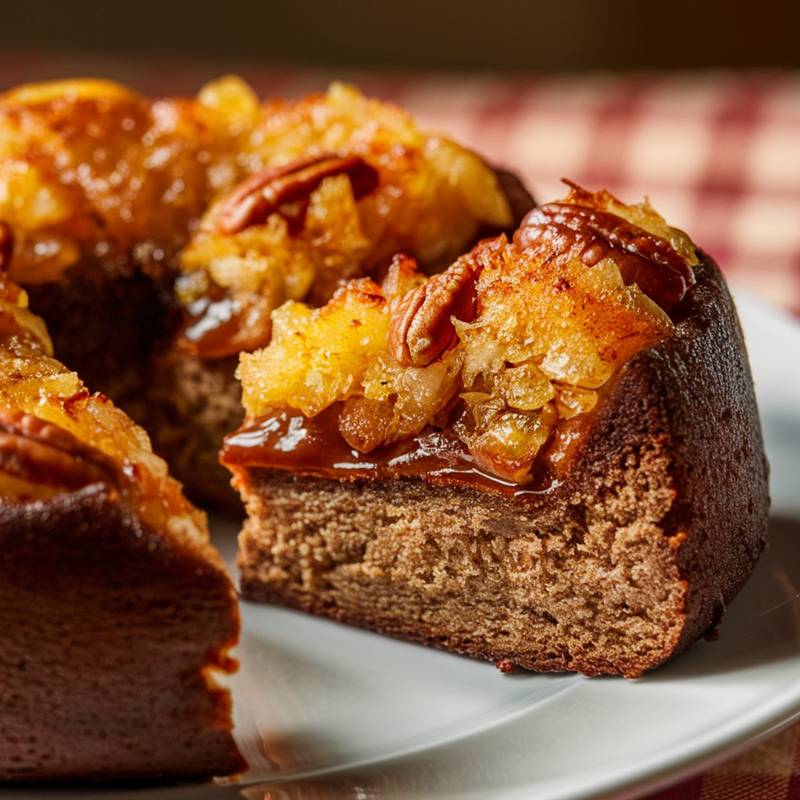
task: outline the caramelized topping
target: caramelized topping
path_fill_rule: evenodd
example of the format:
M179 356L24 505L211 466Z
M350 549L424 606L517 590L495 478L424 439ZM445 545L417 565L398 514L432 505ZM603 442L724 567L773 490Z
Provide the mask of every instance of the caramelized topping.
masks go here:
M244 468L284 469L299 474L344 480L420 477L436 485L458 485L520 497L544 494L556 487L559 475L546 469L535 480L523 487L483 470L463 443L451 430L427 429L417 435L389 445L383 445L367 455L344 440L340 434L341 419L339 406L333 406L312 418L287 411L280 411L265 419L243 427L226 438L221 457L222 462L234 471Z
M180 298L188 317L180 346L203 358L232 354L267 342L270 335L267 314L287 300L305 300L314 306L328 302L341 280L379 273L397 252L409 252L426 267L436 267L462 251L482 231L508 228L512 222L511 208L495 172L480 158L448 140L421 132L409 115L394 106L365 98L351 88L335 83L325 96L314 96L296 103L273 103L249 137L239 159L254 172L228 196L211 207L179 259L187 280L181 280ZM260 309L258 330L240 313L229 316L223 325L218 324L219 305L206 304L208 321L194 314L203 296L219 300L220 289L241 309ZM245 336L238 331L239 324L248 325ZM208 330L210 345L198 332Z
M84 260L136 258L139 250L146 250L155 264L168 260L186 240L190 224L201 214L217 191L228 189L242 175L233 158L241 140L234 126L231 94L202 101L176 98L148 100L112 82L86 80L37 84L0 95L0 218L12 226L17 240L10 273L12 278L27 285L57 280L68 268Z
M271 328L270 313L272 309L264 298L257 295L243 295L236 298L225 296L223 292L215 291L213 295L202 297L189 305L184 312L184 323L177 340L177 346L185 352L203 359L214 359L223 358L239 352L253 350L268 342Z
M27 295L0 272L0 497L17 502L28 502L100 482L111 488L155 530L168 530L184 540L200 544L208 541L204 515L188 504L177 483L168 476L165 462L153 454L147 435L103 395L90 393L77 376L51 357L50 341L42 321L27 309Z
M0 261L10 259L10 277L24 286L58 280L73 266L92 262L135 263L157 276L168 275L177 264L183 274L177 295L186 315L178 346L201 358L218 358L265 344L270 337L269 313L287 300L307 300L315 306L329 301L339 281L380 271L396 252L408 251L430 268L449 261L484 231L506 229L512 224L511 207L495 172L478 156L446 139L422 132L407 113L389 104L366 98L351 87L334 83L326 93L295 102L260 104L251 89L239 78L227 77L204 86L196 98L148 99L111 82L84 80L31 85L0 95L0 216L13 230L17 245L7 254L0 240Z
M622 274L631 257L647 263L649 269L670 273L658 288L682 281L680 293L652 292L674 304L693 280L694 252L686 236L670 228L647 206L624 206L606 193L591 194L575 188L565 202L548 206L540 216L531 216L512 244L503 237L482 242L442 274L424 280L407 257L396 258L381 288L369 281L355 282L340 290L326 306L317 310L292 302L273 313L273 340L264 350L241 356L239 371L248 420L268 419L286 409L297 409L309 418L335 406L339 434L350 447L371 457L385 447L420 436L426 430L446 430L466 447L474 467L508 482L527 485L536 479L537 465L546 462L555 475L569 462L586 427L580 420L597 405L599 391L619 367L640 350L670 334L673 326L665 311L631 279L645 271Z

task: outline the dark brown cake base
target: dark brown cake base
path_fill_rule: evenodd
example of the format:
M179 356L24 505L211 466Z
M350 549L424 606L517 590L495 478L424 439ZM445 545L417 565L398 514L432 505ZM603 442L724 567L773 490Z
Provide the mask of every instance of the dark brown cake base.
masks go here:
M0 505L0 628L4 638L0 653L0 781L63 781L201 779L238 772L245 766L231 736L230 694L214 685L213 672L228 667L227 649L237 640L239 621L235 595L218 557L209 548L145 528L100 483L47 502Z
M474 489L435 486L415 477L387 481L319 479L251 466L236 469L238 487L246 502L248 518L240 538L242 591L250 599L282 603L355 624L510 666L635 677L657 666L716 627L726 607L750 575L765 542L768 508L767 469L747 358L735 310L717 267L707 258L696 270L698 281L683 304L673 337L637 355L621 369L594 416L583 449L564 480L547 493L516 498Z

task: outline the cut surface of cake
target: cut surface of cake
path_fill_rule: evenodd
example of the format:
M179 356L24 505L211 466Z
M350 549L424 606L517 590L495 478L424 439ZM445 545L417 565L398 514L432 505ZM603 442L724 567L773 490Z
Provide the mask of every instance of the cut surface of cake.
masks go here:
M77 376L53 358L50 340L43 322L28 310L26 293L0 273L0 627L5 635L0 660L0 781L20 781L200 779L239 771L244 765L231 735L231 697L214 679L236 666L229 653L239 637L239 617L235 593L218 553L211 547L204 514L190 505L160 459L152 454L147 435L103 395L91 394Z
M239 361L246 421L226 442L222 456L246 505L247 517L239 542L243 594L251 599L282 603L397 636L496 661L500 667L640 676L715 628L726 606L748 578L764 544L768 506L766 464L748 362L733 303L716 264L647 205L627 206L606 192L590 193L574 185L567 199L532 210L513 237L482 241L438 276L426 278L409 257L397 257L383 282L352 280L319 310L291 301L274 312L271 344Z

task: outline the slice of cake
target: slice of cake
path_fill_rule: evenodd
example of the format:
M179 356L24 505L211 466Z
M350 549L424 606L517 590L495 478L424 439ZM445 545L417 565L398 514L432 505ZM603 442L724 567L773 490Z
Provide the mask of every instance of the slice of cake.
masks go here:
M152 454L147 436L103 395L90 394L78 377L52 358L50 341L42 321L27 310L27 296L0 273L0 626L4 637L0 660L0 781L29 781L159 779L199 779L239 771L244 765L231 736L231 699L213 677L235 668L229 652L238 639L239 619L235 593L220 558L210 544L204 515L185 501L178 484L168 476L164 462ZM10 240L7 227L0 240Z
M250 599L275 602L495 662L503 669L566 670L635 677L657 666L715 628L726 606L746 581L764 545L768 510L767 471L748 361L734 307L716 264L647 205L626 206L604 191L593 195L575 186L567 199L532 210L514 237L483 241L439 276L424 278L410 258L398 257L381 285L365 279L349 283L321 310L291 301L273 313L273 342L259 352L242 356L239 369L247 418L241 429L227 438L222 456L246 505L248 515L240 540L241 591Z

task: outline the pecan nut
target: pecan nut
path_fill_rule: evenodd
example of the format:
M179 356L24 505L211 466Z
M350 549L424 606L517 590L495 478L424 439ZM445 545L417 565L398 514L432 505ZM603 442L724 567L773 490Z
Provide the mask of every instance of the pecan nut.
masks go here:
M454 264L445 272L430 278L423 284L407 294L393 309L388 341L390 352L398 363L404 366L426 366L455 344L457 337L453 317L469 323L474 319L476 311L476 284L479 272L476 266L465 258Z
M574 253L588 266L592 266L605 257L613 258L618 267L626 284L636 283L643 292L667 312L678 304L695 281L694 273L691 267L669 242L643 229L612 213L571 203L551 203L534 209L526 216L514 237L515 244L525 248L543 247L554 253Z
M378 186L379 178L377 171L360 157L354 155L340 156L333 154L325 154L279 167L263 170L254 174L241 183L219 206L214 222L217 231L224 234L235 234L251 226L265 222L269 215L292 203L299 206L292 215L287 212L291 222L303 219L311 193L317 188L325 178L337 175L347 175L351 182L353 194L357 200L372 192Z
M0 411L0 471L30 483L73 490L101 482L117 487L120 483L120 470L112 459L97 449L86 445L65 429L29 414L16 411Z

